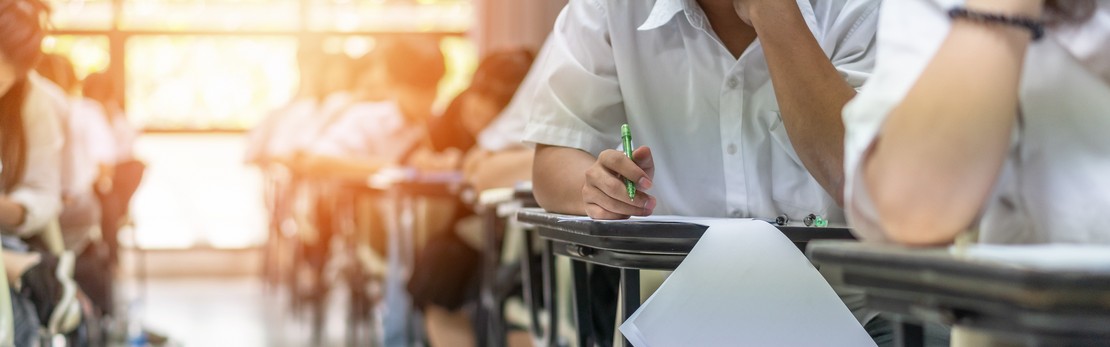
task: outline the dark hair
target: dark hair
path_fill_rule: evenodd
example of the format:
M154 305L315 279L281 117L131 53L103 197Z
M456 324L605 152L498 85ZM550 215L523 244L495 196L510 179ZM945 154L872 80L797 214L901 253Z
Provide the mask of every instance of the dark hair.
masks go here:
M0 96L0 161L3 165L3 170L0 174L0 188L4 192L9 192L23 179L27 158L27 141L23 123L23 105L30 88L26 75L37 63L41 56L41 44L45 33L44 18L48 12L48 6L37 0L0 0L0 53L6 61L14 66L18 78L15 84L4 95Z
M1095 0L1046 0L1044 7L1044 14L1045 22L1050 26L1065 24L1082 23L1087 21L1092 17L1097 6Z
M418 39L394 39L386 40L376 49L380 50L381 60L389 74L391 83L397 87L409 87L431 91L435 91L446 70L444 56L437 41Z
M102 71L89 74L83 82L82 91L82 95L87 98L94 100L100 103L103 107L107 107L111 104L120 102L117 96L118 84L110 75Z
M468 91L496 101L498 106L502 109L506 107L512 99L521 83L528 73L535 57L532 51L524 49L494 52L482 60L474 74Z
M75 71L74 66L70 60L64 56L56 54L48 54L43 56L35 69L40 75L53 82L68 94L73 93L77 87L78 81Z

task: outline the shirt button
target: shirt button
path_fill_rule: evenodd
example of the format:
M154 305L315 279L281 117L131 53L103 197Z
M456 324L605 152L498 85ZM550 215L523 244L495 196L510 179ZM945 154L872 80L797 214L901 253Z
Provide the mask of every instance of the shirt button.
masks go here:
M727 146L726 150L729 155L735 155L737 151L737 145L733 143L731 143Z
M735 77L730 77L727 81L726 83L729 89L735 89L739 84L739 80Z

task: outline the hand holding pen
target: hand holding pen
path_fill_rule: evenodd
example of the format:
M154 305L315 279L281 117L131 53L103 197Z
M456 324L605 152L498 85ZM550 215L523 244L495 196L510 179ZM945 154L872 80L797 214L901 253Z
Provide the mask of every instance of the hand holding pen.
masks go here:
M612 149L601 152L596 161L586 172L586 181L583 187L582 196L586 205L586 214L595 219L623 219L633 216L650 216L657 204L654 197L644 192L653 186L654 165L651 150L643 146L631 151L631 157L623 151ZM632 189L625 183L636 182Z

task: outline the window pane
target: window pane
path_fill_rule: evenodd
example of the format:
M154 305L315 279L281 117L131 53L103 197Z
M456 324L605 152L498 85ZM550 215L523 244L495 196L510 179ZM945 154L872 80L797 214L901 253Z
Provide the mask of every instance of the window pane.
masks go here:
M128 29L185 31L194 30L217 30L221 31L248 30L258 30L291 31L300 29L299 0L124 0L121 28Z
M106 30L111 28L112 16L112 5L110 0L51 0L48 2L51 7L51 22L54 27L58 29L71 29Z
M90 73L107 70L110 61L108 37L102 36L57 35L48 37L44 40L43 47L44 52L68 57L73 64L78 78L82 79Z
M312 0L310 12L310 29L318 31L353 32L388 31L419 32L464 32L470 28L473 18L473 10L470 1L450 0L389 1L381 0Z
M149 129L188 130L246 129L257 122L267 111L283 103L291 97L297 80L296 63L297 42L294 38L166 36L143 36L129 39L127 43L127 105L129 114L133 120Z

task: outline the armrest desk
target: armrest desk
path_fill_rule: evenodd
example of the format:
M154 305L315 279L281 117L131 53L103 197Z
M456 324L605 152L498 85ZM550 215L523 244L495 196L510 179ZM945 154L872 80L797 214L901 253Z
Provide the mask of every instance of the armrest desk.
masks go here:
M567 215L547 213L540 209L523 209L518 214L519 220L534 226L539 237L544 241L543 258L544 296L547 301L546 307L553 313L556 306L554 293L555 287L554 255L571 258L574 287L575 316L578 326L591 326L589 295L586 285L586 262L620 269L620 306L623 313L622 322L641 306L639 270L674 270L685 258L706 230L706 226L691 223L650 221L617 223L598 222L586 220L560 220ZM779 226L780 230L803 251L811 240L831 239L836 240L855 240L849 230L841 228L827 228ZM588 329L578 329L579 346L586 346L593 342ZM549 345L554 345L557 338L555 322L549 322L546 339Z
M952 324L1030 345L1110 345L1110 272L1055 272L1031 269L1003 263L960 258L943 249L912 249L895 246L837 242L821 242L811 245L807 255L817 264L841 277L845 284L866 289L868 307L906 317ZM918 332L895 337L902 346L919 346L923 343Z

